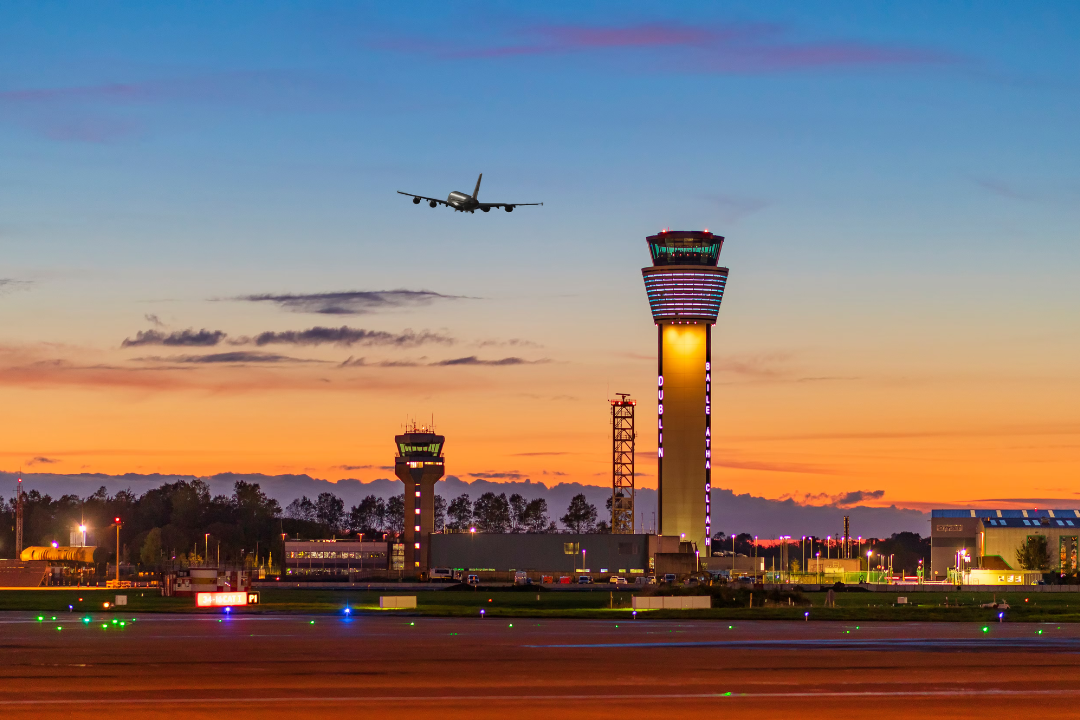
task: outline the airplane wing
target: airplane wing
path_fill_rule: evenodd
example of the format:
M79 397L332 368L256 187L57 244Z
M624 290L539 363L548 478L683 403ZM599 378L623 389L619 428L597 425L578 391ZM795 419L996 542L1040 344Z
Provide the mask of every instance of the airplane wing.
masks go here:
M400 191L396 191L400 194L419 199L444 205L449 206L448 202L444 200L411 194Z
M514 208L520 206L541 206L544 204L542 203L479 203L478 206L480 209L489 208Z

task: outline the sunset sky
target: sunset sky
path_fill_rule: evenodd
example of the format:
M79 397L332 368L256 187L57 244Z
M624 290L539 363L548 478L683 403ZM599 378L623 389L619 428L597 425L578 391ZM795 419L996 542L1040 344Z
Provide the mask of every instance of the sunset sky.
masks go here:
M447 472L461 477L610 482L609 398L624 391L639 399L638 485L655 487L656 338L639 269L650 262L644 238L662 229L708 229L727 238L720 262L732 271L714 337L714 483L737 492L823 505L862 490L869 504L924 508L946 503L1025 507L1053 500L1080 506L1080 6L1075 3L674 3L204 3L8 2L0 11L0 470L66 473L304 473L327 479L389 477L394 436L408 419L431 420L447 438ZM471 215L413 205L398 190L438 197L472 187L482 170L481 201L545 202L543 207Z

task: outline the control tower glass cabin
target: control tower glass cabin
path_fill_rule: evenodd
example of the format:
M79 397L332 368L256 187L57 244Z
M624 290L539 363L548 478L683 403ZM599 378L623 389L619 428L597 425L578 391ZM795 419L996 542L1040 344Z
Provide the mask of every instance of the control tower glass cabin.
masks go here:
M429 546L430 536L434 531L434 486L445 473L443 453L445 438L427 428L414 425L405 434L396 436L395 441L398 455L395 459L395 474L404 484L404 534L405 558L404 575L409 576L427 575L429 568Z
M649 303L658 332L658 534L680 536L684 541L693 542L703 558L711 556L711 468L712 432L711 371L712 327L716 322L728 276L728 268L717 266L724 239L707 231L665 231L647 238L653 265L642 270Z

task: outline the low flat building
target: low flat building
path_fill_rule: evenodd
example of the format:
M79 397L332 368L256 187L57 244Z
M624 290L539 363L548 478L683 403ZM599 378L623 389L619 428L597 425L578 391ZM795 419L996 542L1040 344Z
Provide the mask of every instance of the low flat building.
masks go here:
M311 576L342 576L357 573L361 574L374 572L383 574L392 570L399 570L402 559L403 545L384 541L339 540L286 540L285 545L285 572L288 577Z
M1021 575L1015 552L1033 535L1046 535L1049 554L1049 572L1059 572L1077 568L1077 538L1080 534L1080 509L1021 510L973 509L950 509L931 511L931 565L927 580L947 580L951 571L988 570L987 578L1003 576L1002 584L1025 583L1017 578ZM970 560L964 561L965 554Z
M648 535L610 534L529 534L452 533L431 535L431 566L480 575L485 579L500 579L509 573L524 572L536 582L544 576L625 576L632 583L634 577L650 575L654 572L654 556L658 553L679 553L680 547L679 538Z

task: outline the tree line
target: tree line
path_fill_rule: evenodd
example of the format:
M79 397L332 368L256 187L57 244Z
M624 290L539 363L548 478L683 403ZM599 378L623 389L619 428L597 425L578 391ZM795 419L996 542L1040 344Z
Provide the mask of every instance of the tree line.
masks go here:
M212 495L205 480L195 479L166 483L139 496L126 489L110 495L104 486L85 498L70 493L55 499L34 489L24 493L24 546L69 545L72 533L82 524L88 528L89 544L108 549L110 563L116 560L116 517L120 518L120 561L148 568L177 564L185 565L220 559L224 563L257 564L280 559L285 538L324 539L361 534L374 537L395 536L403 532L404 495L385 500L371 495L346 511L344 501L331 492L320 493L314 500L301 496L282 508L278 501L265 495L258 483L236 481L231 495ZM448 501L440 496L435 498L437 532L485 532L490 533L589 532L606 531L607 523L597 521L597 509L581 494L574 497L560 519L562 529L550 518L547 500L486 492L473 502L467 493ZM0 499L0 557L14 557L16 501Z
M517 492L507 497L505 493L484 492L474 502L468 494L462 494L448 502L437 494L434 500L435 532L466 532L472 530L484 533L551 533L566 532L581 533L610 531L608 523L597 520L597 510L582 493L574 496L568 506L565 514L558 518L562 529L551 518L547 501L542 498L527 500ZM332 493L324 491L313 500L305 496L295 499L285 508L284 517L315 523L341 534L396 534L403 532L404 512L404 494L386 500L371 494L346 511L344 501Z

